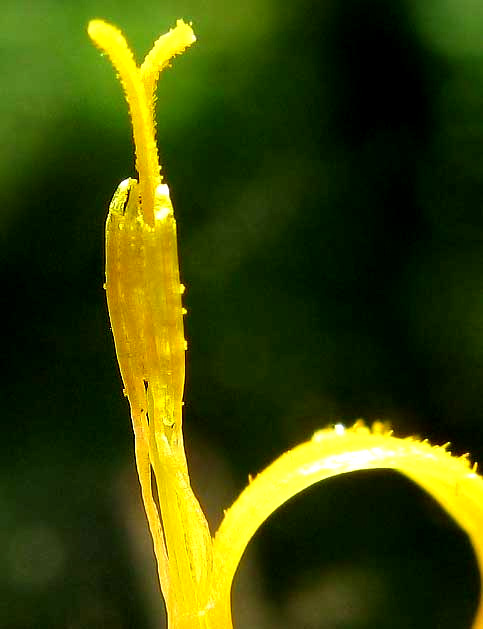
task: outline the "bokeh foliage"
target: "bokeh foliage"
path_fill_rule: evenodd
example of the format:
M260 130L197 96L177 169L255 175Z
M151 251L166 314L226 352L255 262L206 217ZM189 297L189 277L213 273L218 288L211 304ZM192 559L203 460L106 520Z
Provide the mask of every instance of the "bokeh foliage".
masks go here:
M0 628L21 629L162 627L162 609L156 595L133 466L132 439L127 407L121 393L103 292L103 224L110 196L120 180L133 175L132 145L126 108L110 66L89 43L84 28L91 17L103 17L121 26L140 58L156 36L181 17L192 21L199 41L160 81L158 108L160 149L177 214L182 275L186 284L188 358L185 427L196 487L207 505L217 492L225 500L214 508L215 522L253 472L330 421L389 419L399 434L419 433L483 460L483 215L483 6L479 0L365 0L204 2L193 0L129 3L124 0L3 0L0 23L0 65L3 89L0 101L0 223L3 299L2 460L0 471ZM430 500L395 474L368 474L331 481L296 499L266 524L251 548L256 586L247 592L237 583L239 629L286 626L331 629L432 627L458 629L468 628L478 589L470 548L449 520ZM136 548L138 535L147 547Z

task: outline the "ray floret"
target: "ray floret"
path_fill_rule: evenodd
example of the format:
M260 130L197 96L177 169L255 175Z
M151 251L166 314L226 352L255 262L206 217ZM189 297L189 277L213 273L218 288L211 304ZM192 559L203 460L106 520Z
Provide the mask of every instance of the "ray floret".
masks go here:
M453 457L445 446L431 446L427 440L395 437L387 424L378 422L369 428L359 421L347 429L342 423L315 433L312 439L285 453L254 478L250 476L248 486L227 511L217 534L212 538L204 515L190 485L182 432L182 400L184 384L186 342L184 338L182 296L185 287L180 283L175 222L168 186L162 181L155 136L154 107L156 86L160 71L176 56L196 40L191 27L179 19L175 28L158 39L139 68L120 30L100 20L93 20L87 29L91 38L108 56L119 75L129 107L132 123L139 180L127 179L118 186L111 203L106 224L106 295L114 340L125 393L129 401L135 439L135 457L143 499L158 566L159 578L167 609L169 629L231 629L231 585L246 547L260 526L280 506L315 483L336 475L370 469L390 468L407 476L433 496L467 533L474 548L480 573L483 577L483 480L467 456ZM472 629L483 629L483 608L480 600Z

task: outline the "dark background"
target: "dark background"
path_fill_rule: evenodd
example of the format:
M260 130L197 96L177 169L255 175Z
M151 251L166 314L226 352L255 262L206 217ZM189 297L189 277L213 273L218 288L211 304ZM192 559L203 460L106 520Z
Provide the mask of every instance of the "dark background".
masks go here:
M192 21L199 40L162 78L159 89L158 126L160 150L177 215L188 338L185 432L194 485L215 527L248 478L282 452L331 422L390 419L398 435L418 434L483 460L482 386L483 376L483 5L480 0L281 0L128 2L124 0L3 0L0 21L0 138L0 224L2 307L0 510L0 627L8 629L159 629L164 623L134 468L130 420L117 369L103 290L103 225L111 195L121 180L134 175L131 133L125 103L110 64L90 44L84 29L89 18L101 16L121 26L141 59L155 38L182 17ZM342 477L314 487L272 516L248 549L235 584L235 622L238 629L434 629L469 629L479 587L473 554L465 537L429 498L397 474L383 472Z

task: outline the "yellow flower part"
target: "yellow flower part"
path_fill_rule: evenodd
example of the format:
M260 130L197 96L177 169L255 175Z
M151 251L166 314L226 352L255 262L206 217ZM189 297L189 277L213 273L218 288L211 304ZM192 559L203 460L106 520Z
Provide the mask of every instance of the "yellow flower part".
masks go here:
M467 457L455 458L443 447L433 447L416 439L398 439L382 424L376 424L370 429L360 422L349 428L339 425L316 433L311 440L285 453L255 478L227 511L218 532L212 537L203 513L191 489L183 444L182 413L186 344L183 329L182 287L179 277L175 220L167 186L162 180L155 138L154 106L156 86L160 71L196 40L191 27L179 19L175 28L157 40L141 66L137 66L124 37L118 29L100 20L89 22L88 33L97 46L108 55L121 80L131 115L139 180L129 179L120 184L110 205L106 226L106 292L115 345L126 396L129 400L135 439L135 456L143 500L153 541L161 587L166 604L169 629L228 629L232 627L230 596L232 581L247 544L260 526L275 510L295 495L323 479L358 470L387 468L399 471L420 485L439 502L469 536L475 550L481 578L483 574L483 480L470 465ZM483 608L480 602L472 629L483 629Z

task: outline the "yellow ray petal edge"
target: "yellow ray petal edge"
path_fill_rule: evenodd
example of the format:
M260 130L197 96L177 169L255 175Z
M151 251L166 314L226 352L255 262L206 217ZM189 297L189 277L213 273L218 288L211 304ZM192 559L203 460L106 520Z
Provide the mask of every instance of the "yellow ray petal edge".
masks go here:
M230 589L237 568L247 544L258 529L275 510L299 493L318 482L331 477L355 471L377 469L391 469L402 473L431 494L467 534L472 544L477 559L481 583L483 579L483 478L476 473L476 465L470 466L468 456L456 457L451 455L444 446L431 446L427 440L421 441L414 438L397 438L383 423L375 423L370 429L359 421L350 428L339 426L318 431L311 440L300 445L282 455L253 479L225 515L214 541L213 559L220 599L226 598L226 591ZM480 594L480 601L472 629L483 629L483 608Z

